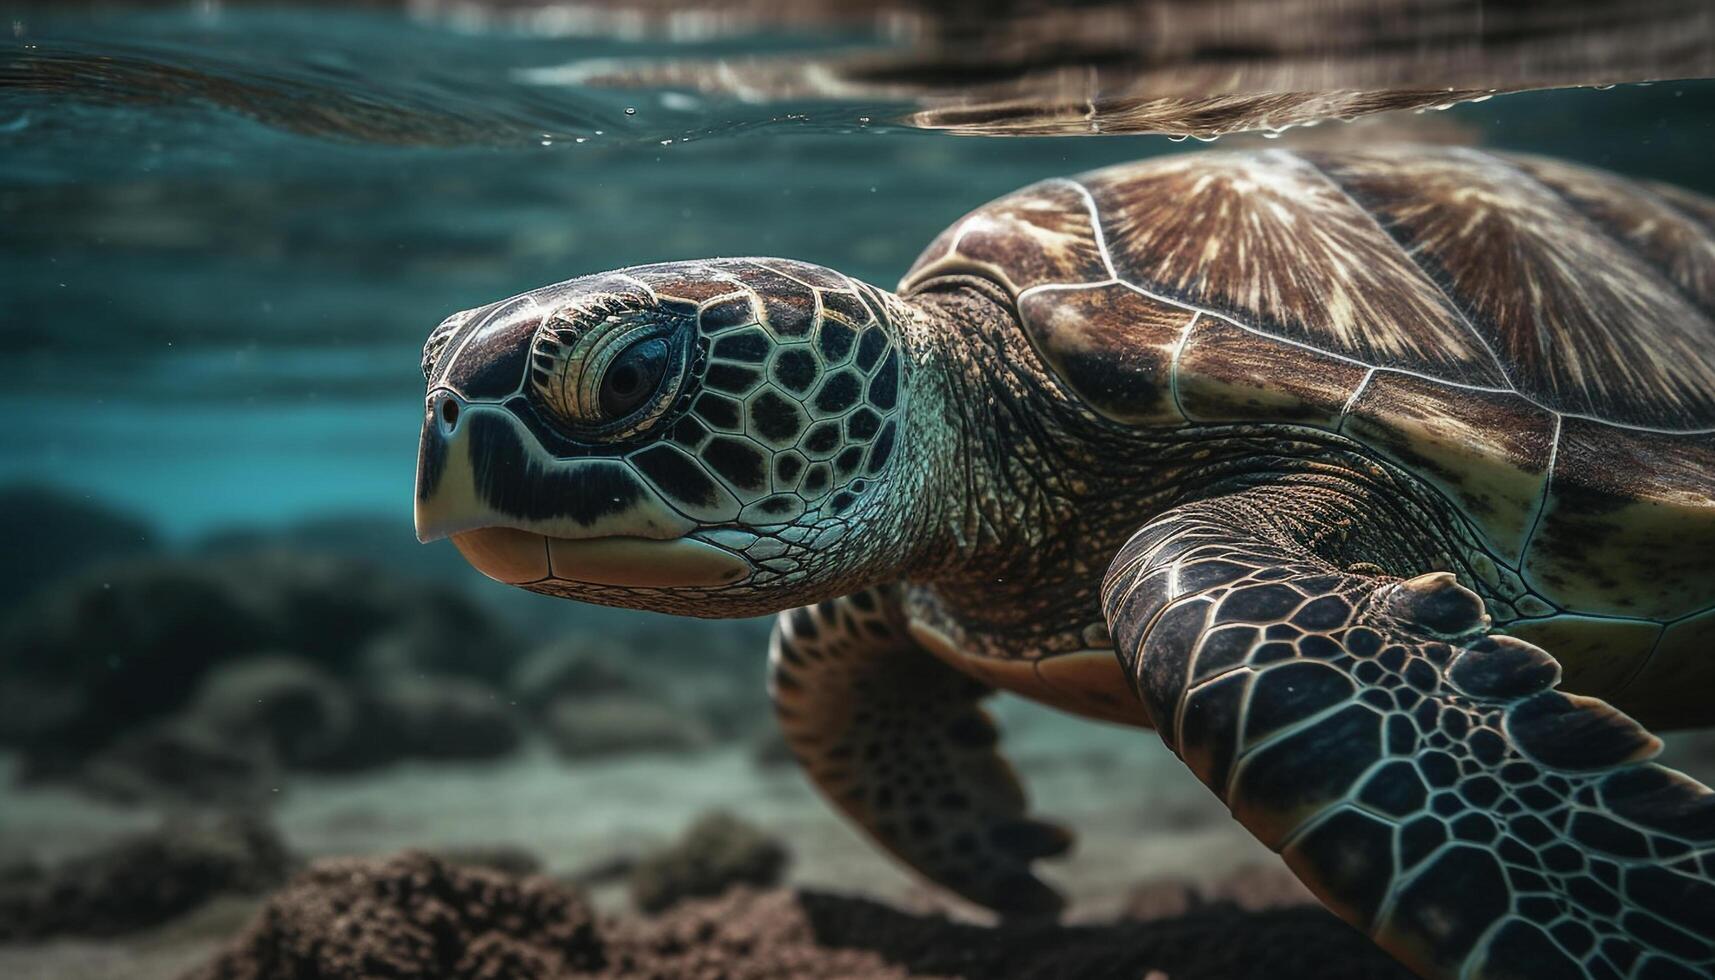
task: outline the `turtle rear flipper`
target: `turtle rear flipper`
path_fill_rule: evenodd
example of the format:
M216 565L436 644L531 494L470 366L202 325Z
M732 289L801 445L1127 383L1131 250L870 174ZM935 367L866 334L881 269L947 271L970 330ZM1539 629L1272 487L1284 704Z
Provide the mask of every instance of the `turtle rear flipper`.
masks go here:
M1325 903L1427 978L1706 977L1715 971L1715 792L1650 760L1661 743L1606 702L1556 691L1561 669L1547 651L1490 631L1482 600L1443 571L1401 580L1378 573L1415 549L1394 546L1405 531L1383 520L1364 527L1362 500L1305 483L1281 482L1171 509L1136 533L1112 562L1102 594L1118 652L1163 738L1259 840L1276 850ZM1368 546L1376 551L1371 571L1351 560Z
M891 589L876 589L780 614L770 650L770 690L788 746L822 792L881 845L932 881L974 902L1006 914L1039 915L1056 913L1063 903L1059 893L1032 874L1032 861L1066 852L1073 840L1065 829L1026 816L1027 798L1010 765L997 751L998 732L979 702L993 690L940 661L911 640Z

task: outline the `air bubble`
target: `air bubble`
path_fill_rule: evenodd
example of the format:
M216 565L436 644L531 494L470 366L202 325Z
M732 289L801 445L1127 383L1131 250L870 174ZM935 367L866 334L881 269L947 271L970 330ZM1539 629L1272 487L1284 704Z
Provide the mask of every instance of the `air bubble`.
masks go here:
M630 116L634 116L637 112L637 108L628 106L624 108L624 114Z

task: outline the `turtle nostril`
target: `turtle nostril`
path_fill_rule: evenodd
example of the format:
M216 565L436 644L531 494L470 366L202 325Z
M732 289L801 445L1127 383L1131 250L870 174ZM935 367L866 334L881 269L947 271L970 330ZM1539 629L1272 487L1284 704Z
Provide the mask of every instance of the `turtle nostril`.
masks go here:
M456 425L459 415L458 403L453 398L443 398L440 403L439 413L443 424L449 430Z

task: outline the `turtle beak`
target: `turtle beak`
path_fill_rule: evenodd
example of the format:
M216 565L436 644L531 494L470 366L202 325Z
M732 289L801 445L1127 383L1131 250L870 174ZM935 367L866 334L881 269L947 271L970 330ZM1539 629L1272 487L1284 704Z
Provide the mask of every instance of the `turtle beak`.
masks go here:
M528 584L552 578L575 582L657 588L729 585L749 576L753 570L746 560L719 547L685 536L699 525L675 511L625 460L602 457L566 459L551 456L509 411L497 403L469 402L444 389L432 392L426 403L417 470L415 522L418 539L426 543L448 536L473 565L489 577L513 584Z
M671 508L623 460L599 457L563 459L549 455L508 409L493 403L470 403L443 389L429 397L419 451L414 519L419 540L427 542L483 527L511 527L551 537L574 539L622 536L658 540L678 538L698 526Z
M473 489L466 473L449 478L447 471L448 461L455 451L468 468L468 439L458 432L458 421L463 412L463 401L447 392L436 392L429 397L421 435L417 462L414 520L417 537L424 544L453 534L456 512L476 510Z

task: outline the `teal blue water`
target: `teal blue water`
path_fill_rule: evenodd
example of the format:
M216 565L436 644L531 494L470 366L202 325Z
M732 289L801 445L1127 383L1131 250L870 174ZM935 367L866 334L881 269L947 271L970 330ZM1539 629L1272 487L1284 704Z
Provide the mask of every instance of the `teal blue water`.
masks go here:
M772 33L689 45L554 36L334 8L243 10L200 4L149 13L56 13L34 6L0 16L0 355L8 367L0 404L0 480L46 483L138 512L177 540L236 525L279 525L331 513L408 514L421 394L418 347L445 314L560 279L628 264L708 255L769 254L808 259L890 286L935 233L975 205L1033 180L1156 154L1207 149L1158 137L962 138L894 125L904 105L722 103L685 92L601 91L558 83L549 69L591 58L793 52L872 38ZM1715 192L1715 83L1691 82L1507 96L1431 115L1428 134L1559 156ZM1331 121L1316 136L1367 140L1366 130L1340 135Z

